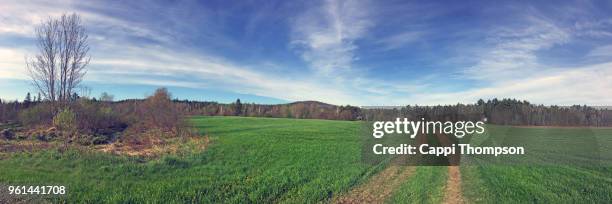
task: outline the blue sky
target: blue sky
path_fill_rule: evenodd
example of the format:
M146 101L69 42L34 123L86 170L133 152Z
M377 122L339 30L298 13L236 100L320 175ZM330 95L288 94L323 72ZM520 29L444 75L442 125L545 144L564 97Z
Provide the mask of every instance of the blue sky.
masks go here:
M0 7L0 99L22 99L27 91L35 92L27 82L24 57L35 55L34 28L44 18L74 12L80 14L89 33L92 59L84 84L90 96L97 96L104 91L115 95L116 99L144 97L158 87L168 87L177 98L227 102L240 98L244 101L260 103L278 103L303 100L316 100L334 104L373 105L439 104L474 103L478 98L511 97L543 104L569 105L573 104L612 105L612 1L556 1L552 3L541 1L341 1L337 0L315 1L135 1L17 1L7 0Z

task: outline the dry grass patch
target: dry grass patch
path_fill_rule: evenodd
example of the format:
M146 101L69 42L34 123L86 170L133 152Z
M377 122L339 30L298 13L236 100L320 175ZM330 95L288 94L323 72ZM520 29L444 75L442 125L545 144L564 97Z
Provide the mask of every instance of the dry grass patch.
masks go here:
M95 146L95 149L102 152L120 155L146 157L157 157L166 154L179 154L185 152L200 152L205 150L210 141L208 135L204 136L193 136L178 138L171 138L155 137L151 136L143 137L136 141L132 140L112 143L111 144L99 145Z

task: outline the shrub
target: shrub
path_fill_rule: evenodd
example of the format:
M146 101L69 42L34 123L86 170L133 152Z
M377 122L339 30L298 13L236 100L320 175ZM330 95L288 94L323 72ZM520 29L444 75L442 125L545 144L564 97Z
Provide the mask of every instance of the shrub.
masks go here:
M21 123L27 126L31 126L48 125L52 122L53 116L53 109L51 105L46 103L43 103L24 110L19 113L19 119Z
M137 120L132 128L135 128L141 131L152 129L158 129L163 131L176 132L181 123L182 115L175 103L172 102L170 93L164 88L160 88L155 91L155 93L137 106L135 113Z
M53 119L53 124L58 130L65 131L74 131L76 128L76 118L74 112L69 109L64 109L58 113Z
M123 129L117 130L113 130L117 127L125 126L118 116L112 109L109 104L91 101L92 100L83 99L76 103L71 107L76 114L77 118L77 127L80 131L93 134L97 134L101 132L110 133L120 131Z
M92 143L92 138L95 136L91 135L85 134L84 135L80 135L80 136L74 139L74 143L75 142L81 145L91 145Z

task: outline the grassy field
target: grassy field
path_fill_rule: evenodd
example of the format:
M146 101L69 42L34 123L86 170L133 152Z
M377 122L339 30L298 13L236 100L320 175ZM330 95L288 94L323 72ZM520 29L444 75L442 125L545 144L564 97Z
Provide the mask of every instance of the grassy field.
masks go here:
M482 146L524 146L527 153L523 156L510 156L497 158L476 156L472 158L463 158L461 170L462 175L463 193L469 201L483 203L497 203L501 201L509 203L609 203L612 199L612 167L610 163L612 154L612 129L590 128L543 128L533 127L525 128L489 125L487 129L487 134L466 138L471 144Z
M192 124L211 138L211 143L204 152L193 152L182 155L170 155L154 159L110 155L93 151L69 151L61 154L54 150L46 150L33 153L12 153L0 160L0 185L67 185L68 196L52 197L48 200L91 203L182 203L189 202L212 203L302 203L325 202L354 188L365 183L386 167L387 163L375 164L363 162L362 157L363 142L359 135L361 122L229 117L193 117ZM470 202L491 203L574 202L605 203L612 200L612 169L609 164L612 129L588 129L584 130L543 128L514 128L502 126L489 126L487 134L464 139L474 145L506 145L524 143L536 153L522 158L530 160L515 166L504 160L477 157L462 159L461 174L463 196ZM447 166L418 166L413 174L400 184L386 201L392 203L439 203L443 201L447 182ZM532 165L538 162L543 165Z
M60 184L68 186L68 196L60 199L78 202L163 202L190 202L194 201L211 203L226 202L234 203L255 202L312 202L324 200L345 191L363 180L380 168L376 166L361 164L360 159L360 140L356 135L360 125L355 122L337 121L226 117L196 117L191 120L195 126L211 136L211 144L205 152L182 157L168 156L157 160L147 161L141 159L114 156L98 153L71 152L62 154L51 151L46 151L33 154L16 154L5 160L0 160L0 183L15 185L21 184L34 185Z
M441 203L444 196L444 189L447 177L447 167L443 166L418 166L414 175L401 185L387 202L392 203Z

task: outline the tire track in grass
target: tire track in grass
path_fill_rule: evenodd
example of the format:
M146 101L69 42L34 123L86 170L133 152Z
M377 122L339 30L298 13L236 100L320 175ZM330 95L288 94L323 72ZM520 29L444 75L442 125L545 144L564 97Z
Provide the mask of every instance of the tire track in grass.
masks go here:
M462 193L461 182L461 177L459 165L460 165L460 154L453 154L448 157L449 162L448 171L448 175L443 203L448 204L461 204L466 203ZM440 134L436 134L437 137L442 146L450 146L454 143L446 135Z
M353 189L345 195L336 198L332 200L332 203L342 204L347 203L383 203L392 196L394 191L398 189L410 177L416 172L416 166L408 166L410 162L408 158L399 156L393 159L388 167L368 180L369 181ZM417 137L417 146L427 142L427 138L421 135L420 137Z
M448 204L461 204L465 203L465 199L463 197L461 186L461 177L460 173L459 166L449 166L448 169L448 177L446 186L445 190L445 194L443 203Z
M371 178L365 183L355 188L348 193L340 197L333 199L332 203L338 203L342 204L347 203L384 203L386 199L390 197L394 191L414 173L416 167L410 166L401 166L397 164L390 164L390 166Z

